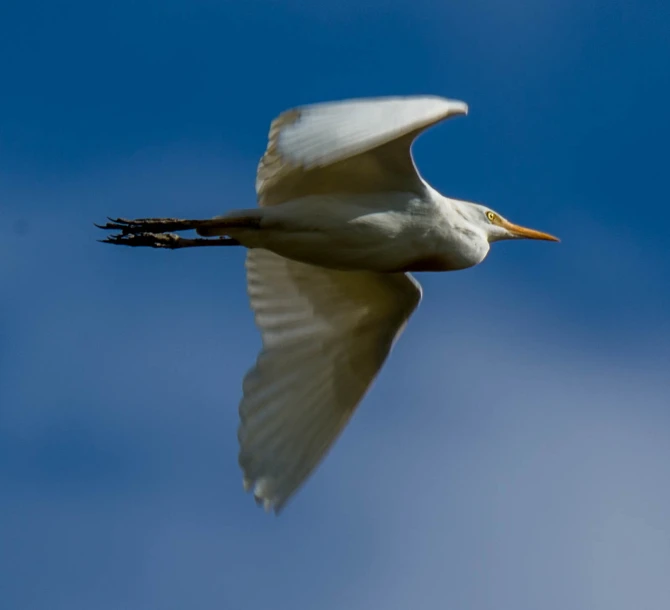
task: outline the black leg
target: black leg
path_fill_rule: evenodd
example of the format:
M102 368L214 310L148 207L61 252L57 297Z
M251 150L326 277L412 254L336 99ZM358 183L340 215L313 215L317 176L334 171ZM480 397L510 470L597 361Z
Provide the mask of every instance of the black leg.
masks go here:
M99 228L107 230L116 230L124 234L153 233L165 233L169 232L193 230L212 224L212 219L208 220L181 219L171 218L143 218L130 220L122 218L108 218L109 222L104 225L94 225Z
M142 232L144 233L118 234L112 235L103 240L98 240L103 243L107 243L115 245L122 245L134 247L145 247L175 249L191 247L216 246L236 246L241 245L239 241L231 238L221 237L212 239L202 238L196 238L192 239L184 238L172 233L156 233Z

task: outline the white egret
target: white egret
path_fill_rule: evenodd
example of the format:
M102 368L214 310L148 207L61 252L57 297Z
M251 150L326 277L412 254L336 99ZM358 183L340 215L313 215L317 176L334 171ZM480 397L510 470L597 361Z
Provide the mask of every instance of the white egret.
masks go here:
M413 96L352 100L303 106L282 113L271 124L267 148L258 167L256 186L259 207L232 211L209 220L186 220L167 218L113 219L101 228L119 231L103 241L121 245L169 248L242 245L248 249L246 261L248 292L263 346L255 365L245 377L240 407L239 458L246 490L252 489L258 502L278 513L321 461L351 417L421 299L422 290L410 271L453 271L477 265L486 257L491 242L519 238L559 241L551 235L513 224L488 207L442 196L422 179L414 164L410 146L418 135L428 128L452 116L468 114L465 102L430 96ZM187 239L172 232L193 229L202 237Z

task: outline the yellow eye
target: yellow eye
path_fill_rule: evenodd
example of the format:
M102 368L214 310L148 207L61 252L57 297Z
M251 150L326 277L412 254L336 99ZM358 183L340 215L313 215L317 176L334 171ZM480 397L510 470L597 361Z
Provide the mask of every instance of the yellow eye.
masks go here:
M486 215L487 215L488 220L492 222L496 219L496 215L494 212L490 211L488 211Z

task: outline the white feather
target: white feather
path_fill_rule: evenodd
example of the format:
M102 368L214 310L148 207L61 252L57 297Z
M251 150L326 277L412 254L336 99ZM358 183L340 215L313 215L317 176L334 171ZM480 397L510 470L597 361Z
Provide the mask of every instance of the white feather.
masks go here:
M415 138L426 129L450 117L467 113L468 107L464 102L432 96L378 98L324 103L299 107L280 114L271 124L267 149L259 164L256 185L260 205L273 205L306 196L327 193L365 193L420 190L422 181L414 165L411 154L411 146Z
M247 255L248 292L263 339L263 348L255 367L246 375L243 386L244 396L240 405L239 460L244 473L245 488L252 489L258 501L278 512L323 458L351 416L383 364L392 346L421 297L420 286L407 274L383 274L335 271L291 261L266 250L253 249Z
M467 106L463 102L431 96L415 97L377 98L317 104L299 108L299 119L287 125L278 136L278 149L287 162L308 169L332 164L350 157L367 151L411 133L424 129L450 116L467 113Z

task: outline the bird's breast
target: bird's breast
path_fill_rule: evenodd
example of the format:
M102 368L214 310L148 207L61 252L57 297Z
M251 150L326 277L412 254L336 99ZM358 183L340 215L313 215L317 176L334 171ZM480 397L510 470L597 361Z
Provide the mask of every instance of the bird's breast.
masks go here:
M407 261L392 272L441 272L461 270L472 266L473 263L458 256L437 253L419 256L413 259Z

